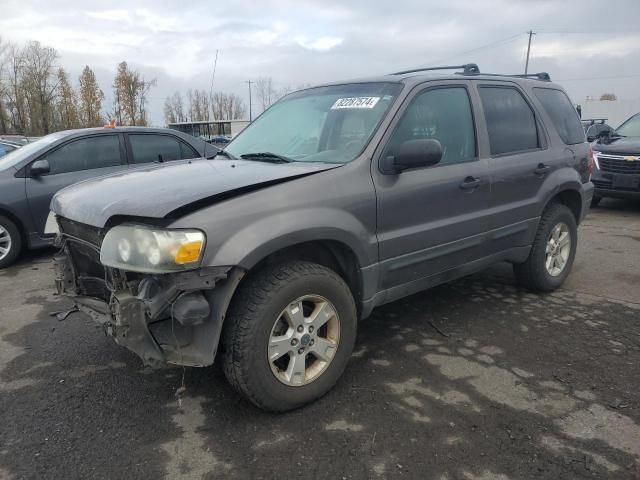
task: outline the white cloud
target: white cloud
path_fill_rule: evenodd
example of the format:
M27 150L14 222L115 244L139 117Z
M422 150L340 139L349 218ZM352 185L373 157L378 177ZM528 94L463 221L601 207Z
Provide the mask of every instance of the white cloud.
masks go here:
M127 10L116 9L112 10L94 11L87 12L87 16L92 18L114 22L118 22L122 21L130 23L131 19L130 13Z
M327 51L332 49L342 44L343 40L342 38L330 36L324 36L314 39L309 39L305 37L297 37L296 42L303 47L312 50L323 51Z

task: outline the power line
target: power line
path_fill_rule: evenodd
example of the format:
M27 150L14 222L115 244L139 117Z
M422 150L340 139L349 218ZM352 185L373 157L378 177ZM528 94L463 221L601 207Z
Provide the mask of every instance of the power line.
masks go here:
M591 77L569 78L561 79L557 79L557 81L567 82L570 81L579 81L600 80L623 79L636 78L640 77L640 74L633 74L629 75L621 75L611 76Z
M470 50L462 51L452 55L433 61L433 64L444 62L457 58L461 56L476 52L484 49L508 43L526 34L522 32L505 38L503 38L495 41Z

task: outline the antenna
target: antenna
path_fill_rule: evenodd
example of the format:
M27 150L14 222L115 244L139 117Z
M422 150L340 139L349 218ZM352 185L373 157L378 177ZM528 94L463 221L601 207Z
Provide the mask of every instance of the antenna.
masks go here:
M213 113L212 95L213 93L213 85L216 71L218 55L219 50L217 49L216 48L216 53L214 61L213 69L211 78L209 96L209 102L211 103L212 115Z

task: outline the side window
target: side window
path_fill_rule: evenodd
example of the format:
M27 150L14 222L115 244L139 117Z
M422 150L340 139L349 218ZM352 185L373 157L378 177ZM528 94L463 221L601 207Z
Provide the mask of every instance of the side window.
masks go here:
M454 163L476 159L476 138L472 112L469 97L465 87L449 87L427 90L417 95L406 110L396 128L385 150L384 156L394 155L400 145L405 141L417 139L436 139L442 144L443 156L440 164Z
M133 162L137 164L156 162L161 160L165 162L184 158L182 153L187 151L181 146L181 142L174 137L167 135L143 134L129 134L133 156ZM192 151L186 158L194 158Z
M536 121L533 111L520 92L514 88L504 87L480 87L479 91L485 115L489 136L491 155L498 155L519 152L539 148L539 142Z
M179 141L180 147L181 157L179 158L184 159L198 158L202 156L193 148L185 143L181 141Z
M577 113L571 102L567 96L563 91L559 90L544 88L533 88L534 93L551 119L559 135L565 144L574 144L581 143L585 141L584 131ZM597 125L594 134L600 133L602 125Z
M57 174L101 168L117 166L122 164L120 147L120 143L118 135L100 135L72 141L53 151L42 158L49 162L50 170L50 174Z

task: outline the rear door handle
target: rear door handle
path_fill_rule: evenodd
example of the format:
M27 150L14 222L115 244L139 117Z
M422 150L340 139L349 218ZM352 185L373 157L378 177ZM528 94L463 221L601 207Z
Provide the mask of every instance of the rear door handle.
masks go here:
M534 171L536 175L546 175L551 169L552 168L542 163L540 163Z
M465 179L460 185L459 187L464 190L469 190L477 188L480 184L481 183L480 179L476 178L472 176L469 176L465 178Z

